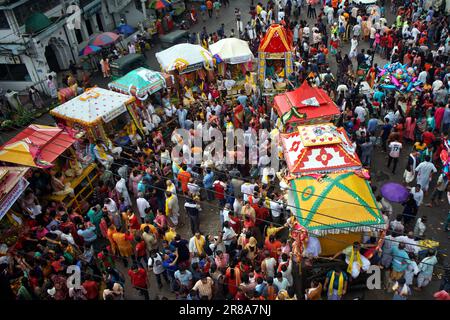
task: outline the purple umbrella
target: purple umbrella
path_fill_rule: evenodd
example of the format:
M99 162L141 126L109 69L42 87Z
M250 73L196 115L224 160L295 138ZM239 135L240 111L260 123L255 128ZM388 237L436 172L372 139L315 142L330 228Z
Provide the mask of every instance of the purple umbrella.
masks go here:
M399 183L390 182L385 184L381 187L381 193L384 198L389 201L399 203L406 201L410 193L408 189Z

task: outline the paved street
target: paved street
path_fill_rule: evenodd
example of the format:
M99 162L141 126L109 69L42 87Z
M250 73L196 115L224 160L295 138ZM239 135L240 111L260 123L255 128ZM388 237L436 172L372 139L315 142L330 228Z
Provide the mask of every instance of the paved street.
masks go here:
M429 223L426 235L430 238L441 242L442 253L439 265L444 264L444 259L448 260L447 254L450 240L447 238L447 234L443 230L443 224L448 212L448 207L447 202L441 207L428 208L423 206L419 211L419 216L426 214L429 219ZM249 0L230 0L231 6L228 8L222 8L220 19L212 18L207 18L206 24L201 22L193 27L189 32L199 32L202 28L205 25L208 32L215 32L219 27L221 23L225 24L226 32L228 35L232 27L236 30L236 24L234 12L235 6L241 9L244 26L249 18ZM386 166L387 156L378 149L375 152L371 170L374 183L379 190L382 184L389 181L402 182L402 177L403 171L406 165L406 154L409 153L411 146L407 145L404 149L401 156L396 175L392 175ZM201 230L206 234L217 234L219 223L219 214L217 209L209 206L205 202L201 220ZM410 299L430 299L432 294L437 290L440 281L437 276L443 271L436 267L437 274L434 278L433 282L422 292L414 292ZM165 287L160 291L158 290L154 276L151 276L151 282L150 286L151 298L158 294L163 295L171 299L175 297ZM365 299L391 299L393 294L387 294L382 290L375 290L365 292ZM160 45L157 44L151 52L147 52L148 62L149 66L155 70L160 70L159 66L154 56L155 52L160 51ZM131 286L127 277L125 292L127 299L142 299ZM49 115L45 115L33 122L40 124L54 124L52 119ZM11 133L1 134L0 143L3 143L16 134L16 132L9 132ZM97 84L102 87L106 87L105 81L97 76L92 78L92 82ZM184 238L190 238L189 226L186 226L179 231ZM357 296L361 296L361 292L349 292L347 299L351 299ZM402 207L399 205L394 205L394 215L402 212ZM341 49L343 53L348 53L350 45L347 44ZM387 8L388 18L388 22L392 23L394 19ZM386 62L377 56L375 61L382 65ZM336 63L331 63L332 72L336 72ZM359 48L368 48L368 43L361 43ZM306 10L302 10L302 19L306 19ZM425 197L425 203L429 202L429 198ZM122 271L126 274L126 270L122 267ZM217 202L212 205L218 206ZM430 190L433 190L433 183ZM266 0L262 1L266 5ZM296 294L301 295L300 291Z

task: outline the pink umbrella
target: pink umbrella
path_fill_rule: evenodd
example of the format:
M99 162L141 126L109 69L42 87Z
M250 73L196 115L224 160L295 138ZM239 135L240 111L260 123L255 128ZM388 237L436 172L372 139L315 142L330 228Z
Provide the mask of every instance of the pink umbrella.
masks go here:
M120 37L121 36L117 34L112 32L106 32L95 36L90 39L89 44L92 45L100 47L106 46L115 43Z

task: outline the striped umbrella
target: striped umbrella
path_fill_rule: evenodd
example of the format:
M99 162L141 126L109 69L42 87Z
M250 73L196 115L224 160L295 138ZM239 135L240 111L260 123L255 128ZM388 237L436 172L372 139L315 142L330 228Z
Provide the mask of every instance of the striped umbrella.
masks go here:
M87 56L94 53L101 51L101 47L100 47L93 45L87 45L86 47L79 52L79 56Z
M112 32L107 32L97 35L93 36L90 40L88 44L100 47L106 46L115 43L120 37L121 36L117 34Z

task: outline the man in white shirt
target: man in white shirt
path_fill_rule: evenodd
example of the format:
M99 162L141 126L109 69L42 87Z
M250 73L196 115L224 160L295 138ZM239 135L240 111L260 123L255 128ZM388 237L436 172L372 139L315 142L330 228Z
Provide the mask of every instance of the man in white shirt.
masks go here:
M417 221L414 228L414 236L417 238L423 238L426 228L427 217L425 216L422 217L417 219Z
M357 117L363 124L365 121L365 117L367 114L367 112L365 108L361 106L357 106L354 111L357 115Z
M261 18L263 22L267 23L267 11L263 9L262 9L260 13Z
M424 194L423 190L422 190L420 185L416 185L416 187L411 189L410 192L413 195L418 207L422 204L424 196Z
M303 39L308 40L309 40L310 34L310 29L307 24L303 29Z
M417 42L418 37L420 34L421 33L419 29L415 26L414 26L411 31L411 34L413 38L415 43Z
M353 35L358 39L360 38L361 32L361 26L358 24L356 24L353 28Z
M392 173L395 174L396 168L398 163L399 155L400 157L400 152L402 148L402 143L401 143L396 140L394 140L389 144L390 154L389 152L388 168L390 168L391 162L393 162L393 166Z
M229 253L233 250L232 246L233 242L237 239L237 235L233 229L228 221L226 222L224 222L223 235L223 241L227 249L226 252Z
M189 251L191 255L191 263L198 263L200 259L199 258L202 253L204 253L204 248L200 246L202 243L206 243L205 237L198 232L196 232L194 236L190 239L189 244Z
M265 79L264 84L264 89L267 90L274 90L274 85L275 81L273 80L271 76L269 76Z
M283 205L278 201L274 198L276 197L272 195L272 199L270 201L270 207L272 218L274 224L281 224L281 214L283 209Z
M395 237L395 242L396 244L401 243L403 242L405 245L405 251L409 252L410 253L418 254L421 248L418 245L417 241L414 240L414 234L413 232L409 232L407 236L401 236Z
M111 213L111 215L117 212L118 210L117 206L114 200L110 198L106 198L104 204L104 209L105 207L110 215Z
M243 201L241 196L239 196L235 198L233 205L233 211L239 213L240 213L243 207Z
M150 205L148 201L144 198L142 193L139 193L138 196L137 200L136 198L136 203L141 219L144 219L145 217L145 210L148 208L150 208Z
M127 188L125 179L123 178L122 178L118 181L117 182L115 188L118 193L124 198L126 204L130 206L132 203L129 193Z
M426 83L427 78L428 76L428 72L425 70L424 70L420 72L418 76L418 81L420 81L422 83Z
M168 282L169 284L169 280L165 271L166 271L163 265L163 259L160 253L156 252L154 252L151 256L148 261L148 271L153 271L154 274L157 280L159 289L163 288L162 280L163 276L167 284Z
M254 184L247 182L245 182L241 187L241 193L243 194L243 198L244 202L247 202L250 195L253 195L255 186Z
M336 90L339 96L340 95L343 93L345 95L348 91L349 90L346 84L340 84L337 88Z

